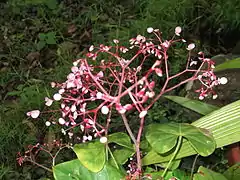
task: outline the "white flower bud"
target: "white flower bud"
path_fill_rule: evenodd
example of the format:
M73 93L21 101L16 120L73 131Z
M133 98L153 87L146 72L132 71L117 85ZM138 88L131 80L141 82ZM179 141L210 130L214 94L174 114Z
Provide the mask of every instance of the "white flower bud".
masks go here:
M90 52L94 50L94 46L92 44L89 49Z
M108 114L109 110L110 109L106 106L102 106L101 110L102 114L106 114L104 115Z
M54 93L53 99L57 101L61 100L62 97L61 94L57 93L55 95Z
M32 110L34 111L27 112L27 116L30 116L35 119L36 118L40 115L40 111L38 110Z
M139 117L140 118L142 118L146 116L147 112L145 109L144 111L140 112Z
M180 36L180 34L182 30L180 26L179 26L175 28L175 34L178 36Z
M75 112L76 110L76 105L72 105L71 108L71 112Z
M219 81L221 85L222 83L223 85L227 83L228 81L226 77L221 77Z
M90 134L88 137L89 142L90 141L92 140L92 136Z
M199 96L199 100L203 100L204 98L204 96Z
M189 50L189 51L195 48L195 44L192 43L188 45L187 50Z
M89 138L87 136L83 136L83 141L85 141Z
M59 124L64 125L65 124L65 120L63 118L59 118L58 120Z
M212 98L214 99L217 99L218 95L216 94L214 95L213 96Z
M101 137L100 139L100 143L101 143L105 144L107 141L108 140L107 137Z
M155 30L151 27L148 27L147 30L148 33L151 33Z
M45 123L46 126L50 126L51 124L51 122L47 121Z

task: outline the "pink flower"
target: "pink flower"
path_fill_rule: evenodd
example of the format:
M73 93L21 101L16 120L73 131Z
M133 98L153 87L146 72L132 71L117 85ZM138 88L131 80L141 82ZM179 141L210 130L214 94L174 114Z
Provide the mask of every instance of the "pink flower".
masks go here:
M195 48L195 44L193 43L192 43L188 45L187 50L189 50L189 51Z
M58 120L59 124L64 125L65 124L65 120L63 118L59 118Z
M51 106L53 102L53 100L47 97L45 97L45 105L47 106Z
M141 111L139 115L139 118L142 118L146 116L147 112L146 110L142 111Z
M109 113L109 108L106 106L102 106L101 110L102 114L106 114L105 115Z
M54 93L53 99L57 101L61 100L62 97L61 94L57 93L55 95Z
M175 34L178 36L180 36L180 34L182 30L180 26L179 26L175 28Z
M29 112L27 112L27 116L30 116L35 119L40 115L40 111L38 110L33 110Z
M89 53L90 52L94 50L94 46L92 44L89 49Z
M150 33L151 33L155 30L151 27L149 27L148 29L147 27L147 32Z

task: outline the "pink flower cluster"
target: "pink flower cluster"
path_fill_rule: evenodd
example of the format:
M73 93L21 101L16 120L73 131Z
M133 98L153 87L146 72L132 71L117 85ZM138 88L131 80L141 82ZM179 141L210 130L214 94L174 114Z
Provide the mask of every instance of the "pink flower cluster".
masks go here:
M119 40L113 40L113 45L109 46L101 44L100 46L90 46L89 51L86 56L74 62L70 72L67 76L66 81L62 83L51 83L51 87L59 89L52 98L46 97L45 102L46 106L51 106L54 101L60 102L59 107L60 116L51 118L46 123L47 126L58 124L64 127L62 131L65 135L67 130L70 138L73 136L73 128L78 127L83 135L81 141L85 142L95 137L104 137L108 129L112 114L115 113L122 115L133 110L137 110L140 119L144 118L147 114L149 108L164 94L183 84L197 79L202 83L202 87L198 90L199 94L199 99L204 99L210 92L215 98L217 94L213 91L213 87L228 82L225 78L218 79L213 73L214 63L211 59L205 58L202 52L199 53L201 63L198 69L194 70L189 67L198 62L190 60L191 52L196 46L192 43L185 46L188 53L185 70L174 75L170 76L171 67L169 64L168 49L178 42L184 43L186 42L183 38L175 39L175 37L179 37L182 30L181 27L176 27L174 37L169 40L165 40L161 37L161 33L158 29L148 28L147 33L154 34L154 38L147 38L141 35L131 39L129 47L126 47L120 44ZM186 73L192 73L192 77L185 80L176 85L169 87L169 81ZM27 113L27 115L33 118L37 118L40 114L40 110L35 110ZM161 78L166 82L163 84L156 84L157 78Z

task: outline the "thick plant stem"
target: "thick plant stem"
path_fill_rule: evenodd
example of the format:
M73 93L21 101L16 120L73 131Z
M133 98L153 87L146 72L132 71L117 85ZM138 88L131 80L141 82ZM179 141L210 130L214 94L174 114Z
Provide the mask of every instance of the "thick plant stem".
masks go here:
M128 121L125 114L121 114L124 124L128 133L130 137L134 143L135 147L137 143L137 142L135 137L128 123Z
M143 118L145 117L141 118L140 125L140 129L139 127L138 134L136 144L136 149L137 163L137 167L139 172L143 171L142 170L141 156L140 147L141 136L143 131L144 123L145 118Z

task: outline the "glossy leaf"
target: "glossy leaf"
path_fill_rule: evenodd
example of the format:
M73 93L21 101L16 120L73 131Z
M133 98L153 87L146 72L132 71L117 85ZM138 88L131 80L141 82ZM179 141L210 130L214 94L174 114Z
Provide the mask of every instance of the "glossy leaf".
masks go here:
M192 125L209 130L212 134L216 142L217 148L229 145L238 142L240 138L240 100L235 102L221 108L201 118L193 123L192 124ZM148 165L156 163L166 162L169 161L172 156L172 154L159 154L153 150L152 150L142 159L143 165ZM196 150L192 147L188 141L184 140L183 141L182 146L179 151L176 157L176 159L177 159L197 154Z
M240 68L240 58L235 58L237 59L228 60L225 62L216 66L214 70L215 72L224 70L229 69L233 69Z
M113 167L109 165L105 165L103 169L99 172L96 173L89 171L86 167L85 168L77 158L76 160L74 160L62 163L57 165L53 167L53 173L55 180L118 180L124 177L124 174L123 174L119 171Z
M240 180L240 163L239 163L237 164L236 164L232 166L226 171L222 174L229 180Z
M215 110L219 109L219 107L205 103L201 101L196 100L192 100L188 98L177 96L163 96L166 97L168 99L169 99L179 104L184 107L192 110L200 114L205 115L209 114L210 113Z
M99 172L104 166L106 159L106 154L105 145L99 142L100 141L94 141L96 142L84 143L75 145L73 149L81 163L87 168L91 171L95 172Z
M201 166L200 166L197 173L194 174L193 180L227 180L222 174L218 173L215 172Z
M203 156L207 156L211 154L215 149L215 142L211 134L207 133L204 131L189 124L186 124L170 123L168 124L153 124L148 126L146 132L146 138L152 147L155 151L161 154L167 153L168 152L174 148L177 142L179 136L181 136L187 139L191 145L199 154Z
M133 146L131 142L130 138L126 133L118 132L119 133L114 133L109 135L108 138L108 143L115 143L121 146L128 148L133 149Z

